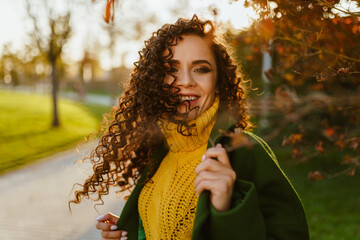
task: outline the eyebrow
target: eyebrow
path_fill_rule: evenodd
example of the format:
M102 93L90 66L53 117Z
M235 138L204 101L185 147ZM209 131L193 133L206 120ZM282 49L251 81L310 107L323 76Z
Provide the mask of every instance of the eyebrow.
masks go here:
M204 63L210 65L208 66L212 66L212 65L209 61L201 59L202 60L194 60L192 63L192 65L195 65ZM169 61L171 62L169 63L176 64L180 64L180 61L175 59L173 59Z

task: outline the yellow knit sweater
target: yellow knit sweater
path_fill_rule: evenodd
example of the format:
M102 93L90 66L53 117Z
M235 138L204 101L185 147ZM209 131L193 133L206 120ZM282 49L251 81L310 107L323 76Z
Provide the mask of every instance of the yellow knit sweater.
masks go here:
M138 209L144 228L147 240L172 239L190 239L193 227L197 203L198 198L194 188L194 183L196 176L194 170L197 165L201 162L202 156L206 150L209 137L212 129L215 123L219 101L217 97L212 106L208 109L200 116L192 121L196 123L196 133L191 136L184 136L177 132L177 125L170 122L167 129L161 129L165 136L170 149L168 153L162 161L158 169L149 182L145 185L140 194L138 202Z

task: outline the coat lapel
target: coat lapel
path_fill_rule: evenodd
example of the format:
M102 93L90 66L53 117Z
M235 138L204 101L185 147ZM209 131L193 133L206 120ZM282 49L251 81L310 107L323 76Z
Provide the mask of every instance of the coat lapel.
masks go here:
M210 191L204 191L199 197L197 207L192 236L192 239L200 240L201 239L207 239L204 233L207 231L201 231L206 222L209 216L210 212ZM215 147L219 143L223 144L227 144L228 138L224 138L222 132L231 130L235 126L235 121L227 112L223 111L218 116L215 124L210 135L208 143L208 148Z

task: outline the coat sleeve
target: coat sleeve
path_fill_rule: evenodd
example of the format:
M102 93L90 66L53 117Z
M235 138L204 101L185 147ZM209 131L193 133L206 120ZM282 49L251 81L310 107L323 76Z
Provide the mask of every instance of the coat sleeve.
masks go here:
M263 240L269 239L280 240L305 240L309 239L308 229L303 207L299 199L297 194L277 163L270 158L261 147L257 146L252 149L244 149L237 151L229 156L231 160L232 166L237 174L237 179L234 187L232 199L232 208L226 212L217 212L211 205L207 231L209 239L240 239Z

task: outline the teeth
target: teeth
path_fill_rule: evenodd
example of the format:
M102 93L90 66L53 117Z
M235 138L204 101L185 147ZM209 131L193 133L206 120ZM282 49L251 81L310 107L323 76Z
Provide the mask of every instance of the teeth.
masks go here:
M193 96L178 96L179 100L184 101L190 100L191 101L196 99L199 97Z

